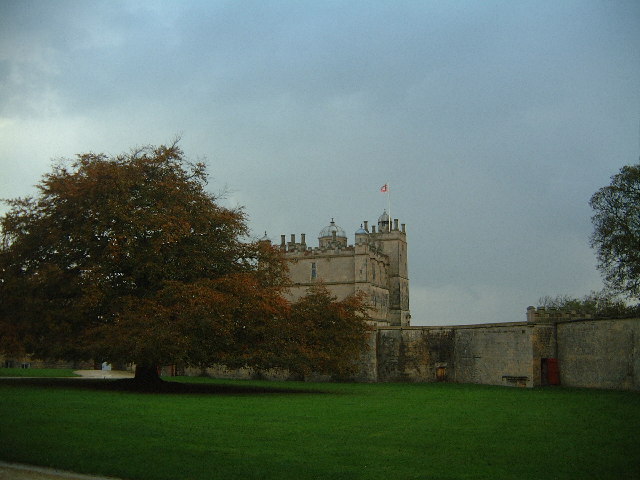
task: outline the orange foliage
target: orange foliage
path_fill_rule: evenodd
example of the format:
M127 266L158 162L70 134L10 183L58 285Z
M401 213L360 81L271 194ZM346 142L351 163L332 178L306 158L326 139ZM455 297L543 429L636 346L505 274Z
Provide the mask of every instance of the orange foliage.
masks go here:
M302 374L311 372L349 374L365 344L366 314L362 298L354 297L338 302L321 288L310 291L310 295L291 305L281 295L286 276L285 262L279 250L261 242L247 243L240 240L248 235L244 210L223 208L206 189L205 165L188 163L178 145L147 147L114 158L92 153L80 155L75 161L58 163L38 184L39 196L9 201L10 211L1 219L0 274L0 350L23 351L45 358L90 359L115 363L132 362L149 367L168 363L205 367L215 363L263 368L285 367Z
M331 374L337 377L344 377L354 374L357 370L357 362L362 352L368 348L367 333L371 331L367 322L369 318L364 297L362 292L348 297L340 301L333 297L322 284L311 288L307 294L292 305L290 321L295 332L294 343L297 347L295 357L291 359L291 368L301 374L316 373Z

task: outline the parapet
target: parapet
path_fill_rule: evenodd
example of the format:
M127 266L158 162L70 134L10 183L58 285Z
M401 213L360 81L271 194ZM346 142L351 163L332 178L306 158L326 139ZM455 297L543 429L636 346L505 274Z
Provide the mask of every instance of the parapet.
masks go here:
M396 232L401 233L406 235L406 224L403 223L399 225L399 219L393 219L393 223L389 222L379 223L377 231L375 225L369 226L367 221L363 222L364 226L364 230L368 233L373 234L383 234L387 233Z
M286 252L303 252L307 250L306 237L304 233L301 235L301 239L300 243L296 242L296 238L295 234L291 234L289 242L286 242L286 236L281 234L281 240L280 247L281 251Z
M572 310L566 310L550 308L529 306L527 309L527 321L530 322L549 323L561 321L582 320L593 319L592 315L589 313Z
M336 226L332 218L331 224L320 232L319 243L319 248L312 248L307 246L305 233L301 234L301 241L296 243L296 234L291 234L288 243L285 235L281 235L280 250L285 253L300 253L309 254L313 252L345 252L354 250L354 245L348 245L348 241L342 229ZM369 228L369 222L365 220L355 235L355 246L367 246L374 251L382 251L381 241L403 239L406 234L406 224L400 224L398 219L390 219L385 210L378 223L378 229L373 225Z
M330 252L334 254L338 254L343 253L352 255L355 250L355 246L346 244L342 239L338 238L338 241L326 241L322 246L312 248L307 245L305 234L302 233L300 242L296 242L296 234L291 234L289 243L286 240L286 236L281 234L280 250L284 253L289 254L301 254L308 255L315 254L317 255Z

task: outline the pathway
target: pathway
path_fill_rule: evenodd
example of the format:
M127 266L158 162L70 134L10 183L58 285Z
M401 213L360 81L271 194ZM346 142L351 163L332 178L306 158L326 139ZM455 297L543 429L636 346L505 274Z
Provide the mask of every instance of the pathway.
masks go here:
M134 378L134 372L116 370L75 370L74 373L84 378L101 379L111 379Z
M0 461L0 480L120 480L114 477L102 477L78 474L61 470L47 468L13 463L4 462Z

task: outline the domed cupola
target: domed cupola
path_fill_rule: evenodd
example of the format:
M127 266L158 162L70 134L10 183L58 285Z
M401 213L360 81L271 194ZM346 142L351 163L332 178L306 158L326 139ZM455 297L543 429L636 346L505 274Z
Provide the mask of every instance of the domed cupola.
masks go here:
M368 243L368 238L369 232L361 225L360 227L355 233L356 244L364 244Z
M390 230L390 218L386 210L385 209L383 213L378 219L378 228L379 232L389 232Z
M347 247L347 238L344 230L340 227L336 225L333 219L332 219L329 225L322 229L319 235L319 243L321 248L326 247Z

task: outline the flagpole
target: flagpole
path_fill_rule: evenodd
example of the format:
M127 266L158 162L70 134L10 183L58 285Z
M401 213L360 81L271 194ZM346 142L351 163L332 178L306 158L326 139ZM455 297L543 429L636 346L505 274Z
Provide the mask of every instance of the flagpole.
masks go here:
M388 212L389 220L388 231L391 232L391 227L392 221L391 210L390 191L390 185L391 184L387 183L387 187L388 205Z
M387 194L388 207L386 210L386 212L388 216L388 232L391 232L391 224L392 220L391 213L390 189L390 188L389 184L387 181L380 189L380 191Z

